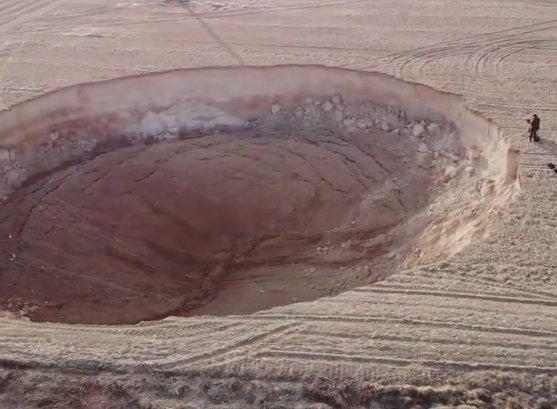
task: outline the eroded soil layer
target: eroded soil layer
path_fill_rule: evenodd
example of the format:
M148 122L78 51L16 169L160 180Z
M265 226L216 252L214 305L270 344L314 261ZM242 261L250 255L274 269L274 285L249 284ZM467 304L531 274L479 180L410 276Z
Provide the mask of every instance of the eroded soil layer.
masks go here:
M452 164L456 155L463 154L453 127L424 121L408 121L401 111L375 109L370 115L354 118L345 107L332 101L319 106L311 102L305 112L286 112L274 107L271 117L257 121L242 132L183 134L173 137L147 138L135 144L122 137L84 151L61 166L27 179L0 206L1 267L0 308L34 320L89 323L130 323L173 315L219 315L242 314L337 293L390 274L407 254L412 239L422 227L419 216L438 185L456 177L459 168ZM48 150L62 151L68 138L58 136L49 142Z

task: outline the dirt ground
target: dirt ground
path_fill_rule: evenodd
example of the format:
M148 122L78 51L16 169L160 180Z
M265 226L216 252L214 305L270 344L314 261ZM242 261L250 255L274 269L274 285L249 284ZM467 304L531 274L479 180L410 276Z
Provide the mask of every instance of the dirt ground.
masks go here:
M402 269L384 280L339 295L235 317L170 318L128 326L87 326L0 319L0 408L94 409L292 408L447 409L548 409L557 407L557 253L555 249L557 177L546 167L557 160L557 101L550 85L556 83L557 2L546 0L390 1L208 0L173 1L155 0L0 0L0 109L6 109L59 87L171 69L286 64L315 64L384 73L460 96L470 110L490 121L490 129L505 137L517 154L513 174L519 188L511 201L491 194L497 174L475 181L487 198L482 206L469 205L476 192L455 181L451 194L433 204L440 205L434 239L422 246L422 267ZM95 196L107 190L128 203L133 199L116 186L126 176L120 166L96 184L102 162L119 163L123 159L109 153L87 163L93 173L85 176L79 164L51 176L52 185L38 179L23 188L0 217L0 291L11 298L1 306L21 317L70 321L88 322L131 322L177 309L185 299L174 297L183 284L174 278L153 280L148 272L163 247L180 254L178 242L160 239L159 227L171 228L180 241L207 244L184 233L176 221L184 212L145 205L114 209L116 199L104 202ZM353 287L351 265L355 275L379 271L350 257L346 267L319 259L341 248L325 239L293 267L275 264L250 295L263 307L280 304L270 299L275 293L260 286L281 272L288 294L275 294L285 304L326 294L332 280ZM237 312L250 311L244 280L230 281L213 300L189 311L225 311L234 303ZM123 214L122 224L136 235L127 237L115 225L110 231L100 215L108 207ZM268 83L305 86L317 77L308 71L306 76L267 75ZM535 113L542 119L541 144L528 142L525 119ZM143 195L154 189L178 200L188 196L147 180L135 183ZM102 257L110 247L121 269L107 270ZM37 121L20 125L36 132L42 125L37 110L26 110ZM113 90L107 85L93 101L106 106ZM255 257L253 268L230 270L246 278L259 273ZM92 273L78 289L69 284L76 274ZM421 93L408 92L417 107L430 105ZM205 294L200 276L189 275L198 288L192 298ZM76 108L76 97L64 103L43 110ZM187 181L185 166L174 159L175 172ZM145 177L154 168L130 159ZM39 225L39 219L60 222L61 230ZM184 267L174 260L163 268L175 274ZM313 268L328 275L321 291ZM199 263L202 267L221 242L217 240ZM150 220L153 239L141 229L145 220ZM143 243L139 254L129 251L129 244ZM458 253L445 258L445 249L457 246ZM64 238L64 230L71 228L76 240ZM112 245L105 235L112 230L117 240ZM11 221L10 216L20 205L22 214ZM65 268L53 269L63 255ZM89 207L72 205L79 199ZM137 155L151 156L151 148Z
M379 130L375 135L363 134L346 139L326 131L295 134L228 134L200 136L194 139L145 145L104 147L93 155L28 181L0 207L0 231L2 256L0 298L5 298L4 309L18 314L21 301L35 305L24 314L34 321L104 324L130 323L173 315L209 314L214 315L244 314L298 301L307 301L376 280L390 273L394 261L380 258L392 250L386 242L373 241L425 206L430 179L428 159L415 155L415 146L407 138L392 138ZM394 178L401 180L402 190L392 190L389 183Z
M551 409L556 401L551 389L539 390L536 398L532 398L519 379L512 375L495 377L493 373L486 372L456 384L437 387L422 385L418 378L414 384L387 385L350 379L331 379L326 377L286 378L263 381L249 378L231 377L223 379L214 378L207 374L179 374L147 373L123 375L115 373L91 372L55 372L26 368L13 368L0 371L0 402L4 407L16 409L31 407L35 408L70 409L100 408L107 409L166 409L231 408L309 409L356 408L409 409L444 408Z

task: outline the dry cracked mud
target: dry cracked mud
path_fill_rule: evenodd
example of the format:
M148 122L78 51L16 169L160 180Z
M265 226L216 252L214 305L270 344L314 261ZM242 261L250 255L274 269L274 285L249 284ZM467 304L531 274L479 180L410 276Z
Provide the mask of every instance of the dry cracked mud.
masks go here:
M34 321L104 324L131 323L174 315L226 315L250 313L297 301L306 301L375 281L390 274L404 255L400 248L418 232L407 223L424 212L430 202L430 193L439 183L440 154L453 155L464 153L454 130L432 123L409 121L398 111L368 107L377 119L354 119L336 97L332 101L310 101L305 118L310 119L338 115L339 126L350 125L351 129L305 126L274 108L270 119L260 121L242 132L194 133L184 132L171 140L147 138L135 145L126 137L114 137L49 170L30 176L6 198L0 208L0 234L2 241L2 284L0 295L12 313L20 313L21 301L33 305L25 315ZM82 137L75 134L58 135L45 146L50 151L64 148L65 139Z

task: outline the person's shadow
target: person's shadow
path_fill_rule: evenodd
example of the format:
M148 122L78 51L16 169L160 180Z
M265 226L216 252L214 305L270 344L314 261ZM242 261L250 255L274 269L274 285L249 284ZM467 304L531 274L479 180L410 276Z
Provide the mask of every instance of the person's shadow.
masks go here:
M557 142L548 139L542 138L540 138L540 141L536 143L541 149L550 154L554 156L556 156L556 162L557 160Z

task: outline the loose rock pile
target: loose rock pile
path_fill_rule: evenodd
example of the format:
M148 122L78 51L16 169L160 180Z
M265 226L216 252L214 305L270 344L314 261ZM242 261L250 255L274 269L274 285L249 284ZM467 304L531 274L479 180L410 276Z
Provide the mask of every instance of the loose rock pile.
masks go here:
M31 315L40 308L38 305L31 303L22 301L17 299L7 300L0 298L0 319L9 319L16 320L30 321L28 315Z
M475 175L482 151L475 145L465 150L460 143L456 127L450 123L439 123L424 119L419 120L409 119L405 112L393 106L379 106L368 103L356 105L345 103L341 95L337 94L331 98L324 99L314 98L307 98L293 109L287 109L276 102L271 106L270 115L265 116L256 121L255 126L267 131L302 129L306 128L328 130L332 131L349 139L352 134L366 132L380 132L387 133L386 137L405 137L415 144L417 155L428 156L434 160L429 162L435 179L444 182L449 182L461 174L469 176Z

